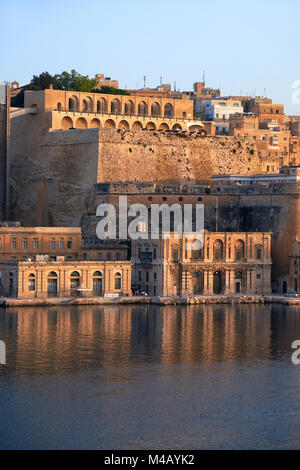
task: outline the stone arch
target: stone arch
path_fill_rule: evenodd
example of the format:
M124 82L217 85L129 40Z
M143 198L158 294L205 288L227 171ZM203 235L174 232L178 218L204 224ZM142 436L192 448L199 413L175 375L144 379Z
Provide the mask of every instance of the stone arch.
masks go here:
M161 114L161 108L158 102L156 102L151 105L151 116L159 117Z
M139 121L135 121L132 126L132 129L135 130L142 130L143 128L143 126L141 122Z
M235 260L237 261L242 260L245 256L245 245L243 241L239 239L239 240L236 241L235 246Z
M159 129L165 131L165 130L169 130L169 128L168 124L164 123L161 123L159 127Z
M79 102L77 96L74 95L70 97L68 101L68 107L69 111L78 111L79 109Z
M69 116L65 116L61 121L61 128L64 130L68 130L72 128L73 128L73 121Z
M148 114L148 107L145 101L141 101L140 103L139 101L138 108L138 115L140 115L144 116Z
M134 101L130 100L129 101L125 103L124 112L124 114L131 115L133 115L135 111L135 107L133 102Z
M71 289L77 289L80 285L80 278L81 280L80 273L77 271L73 271L70 276L70 285Z
M105 121L104 127L107 128L116 128L116 124L115 123L112 119L109 119Z
M88 127L86 119L82 117L79 117L76 122L76 128L80 128L81 129L86 128Z
M222 240L218 239L214 241L213 248L213 254L214 260L219 260L223 259L223 244Z
M175 116L174 115L174 108L172 104L171 103L167 103L164 107L164 116L171 117Z
M177 123L173 125L172 130L174 131L178 131L182 130L182 126L179 124Z
M127 121L126 120L122 120L122 122L121 120L118 126L119 129L129 129L129 125Z
M107 113L107 102L105 98L101 98L97 100L97 113Z
M121 112L121 103L119 99L116 98L111 101L111 113L114 114L120 114Z
M91 97L87 96L84 100L83 98L83 104L82 106L83 112L92 112L93 110L93 102Z
M93 118L90 123L90 127L93 128L99 128L101 127L101 123L99 119L95 118Z
M206 132L204 128L202 126L198 125L192 125L188 127L188 131L191 132Z
M152 122L148 122L146 126L146 129L149 130L156 130L156 125Z

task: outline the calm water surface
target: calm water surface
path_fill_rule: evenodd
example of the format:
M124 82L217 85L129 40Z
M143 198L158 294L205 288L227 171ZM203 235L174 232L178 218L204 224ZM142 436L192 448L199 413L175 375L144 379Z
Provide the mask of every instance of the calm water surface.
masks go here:
M0 309L0 339L5 341L7 346L7 366L0 365L0 449L6 449L187 449L275 449L300 448L300 367L291 363L291 343L300 337L300 307L245 305L238 306L220 305L206 305L186 307L129 306L35 307Z

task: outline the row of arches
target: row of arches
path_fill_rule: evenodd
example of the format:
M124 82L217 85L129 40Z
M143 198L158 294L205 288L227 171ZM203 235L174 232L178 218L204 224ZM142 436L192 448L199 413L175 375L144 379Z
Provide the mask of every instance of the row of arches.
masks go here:
M89 112L93 113L96 112L100 114L116 114L147 116L159 117L163 116L171 118L174 117L174 107L171 103L167 103L162 107L157 101L149 105L144 101L141 101L135 104L133 100L128 99L125 103L122 103L120 99L116 98L112 99L109 103L105 98L102 97L96 100L95 105L91 97L83 98L81 106L77 96L71 96L68 101L68 111L75 112ZM63 110L62 103L58 102L56 107L59 111ZM186 118L186 114L184 111L182 117Z
M224 293L226 285L225 271L221 270L213 271L213 294L219 294ZM202 295L204 292L204 271L196 271L191 274L192 283L192 287L193 295ZM245 276L242 271L235 271L234 276L234 287L236 293L242 293L245 289L246 284L246 280Z
M94 296L104 296L104 276L102 271L95 271L92 275L92 292ZM47 289L48 297L57 297L59 293L58 288L58 276L55 271L51 271L47 277ZM70 275L70 295L76 295L80 286L81 286L82 280L80 273L77 271L73 271ZM114 285L114 289L118 291L122 289L122 276L120 272L115 272L113 281ZM36 276L34 273L30 273L28 277L28 290L32 292L36 290Z
M99 128L120 129L143 130L143 129L152 131L156 130L165 131L173 130L171 131L181 131L182 127L179 123L175 123L175 124L171 126L164 122L157 124L151 121L150 121L145 124L139 121L135 121L132 123L130 123L126 120L122 120L118 122L112 119L101 120L97 118L93 118L89 121L84 117L78 117L77 119L73 119L69 116L64 116L61 121L61 130L67 130L77 128L77 129L92 128ZM191 126L188 130L196 131L200 131L204 129L200 126Z

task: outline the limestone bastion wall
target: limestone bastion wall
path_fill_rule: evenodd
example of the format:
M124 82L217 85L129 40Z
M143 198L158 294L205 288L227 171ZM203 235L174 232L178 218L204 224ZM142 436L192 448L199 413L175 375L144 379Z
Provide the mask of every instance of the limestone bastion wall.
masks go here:
M229 137L199 137L194 134L190 136L156 132L100 129L80 129L50 132L52 112L33 114L16 114L11 120L10 178L10 219L19 220L25 225L80 225L82 215L86 210L86 200L96 182L127 181L178 183L191 183L209 179L213 173L251 174L260 172L261 168L255 145L251 140Z
M219 136L209 137L203 137L192 135L155 132L131 131L123 130L113 131L100 129L99 150L98 182L125 181L139 181L177 183L191 183L209 179L212 174L220 173L249 174L259 173L262 169L254 142L246 139Z

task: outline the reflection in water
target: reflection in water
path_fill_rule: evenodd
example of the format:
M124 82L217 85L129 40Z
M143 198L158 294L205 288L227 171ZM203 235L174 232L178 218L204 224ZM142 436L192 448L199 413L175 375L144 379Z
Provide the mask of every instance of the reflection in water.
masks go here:
M292 307L250 304L246 305L159 306L118 305L112 306L32 307L0 310L0 339L7 343L7 366L0 366L0 448L54 448L111 449L278 448L300 448L300 436L299 432L300 368L291 364L291 343L300 337L300 308Z
M297 310L290 307L288 316L283 306L260 306L251 304L236 306L229 305L179 306L170 306L162 308L154 306L109 306L97 307L93 306L51 307L25 307L16 309L0 310L0 325L1 339L7 343L8 366L0 371L4 374L39 374L46 375L71 373L89 368L103 368L148 362L166 364L209 362L232 360L262 360L271 358L280 352L290 354L290 346L298 330L300 338L300 316ZM283 338L280 331L284 331Z

